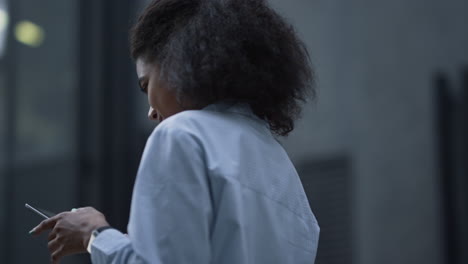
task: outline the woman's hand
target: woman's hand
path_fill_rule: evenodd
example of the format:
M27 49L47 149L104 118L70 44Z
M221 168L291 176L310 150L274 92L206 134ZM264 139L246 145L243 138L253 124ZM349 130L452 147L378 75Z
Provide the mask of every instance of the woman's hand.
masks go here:
M48 237L48 248L51 254L52 263L58 263L61 258L68 255L85 252L92 232L94 229L105 226L109 226L103 214L91 207L86 207L84 208L75 209L71 212L64 212L41 222L41 223L29 232L35 235L38 235L44 231L52 229Z

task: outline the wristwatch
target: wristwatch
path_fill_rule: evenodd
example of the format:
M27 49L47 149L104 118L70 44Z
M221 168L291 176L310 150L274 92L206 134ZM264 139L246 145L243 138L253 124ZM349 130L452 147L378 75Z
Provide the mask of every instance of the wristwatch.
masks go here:
M90 237L87 248L87 250L90 254L91 252L91 246L96 237L102 232L107 229L111 229L113 227L109 226L104 226L93 230Z

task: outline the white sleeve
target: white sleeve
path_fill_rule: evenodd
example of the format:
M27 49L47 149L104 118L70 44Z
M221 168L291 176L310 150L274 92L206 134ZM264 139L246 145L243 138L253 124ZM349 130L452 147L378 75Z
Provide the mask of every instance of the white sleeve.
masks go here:
M91 248L91 257L92 263L136 263L134 264L153 263L146 261L136 254L132 247L130 239L125 235L115 229L107 229L100 233L92 243Z
M211 258L210 245L210 233L212 218L212 204L208 179L201 144L188 130L166 125L156 129L148 140L142 159L133 191L130 219L128 228L129 238L120 233L105 231L97 237L92 246L96 253L92 252L93 263L155 263L159 264L198 263L209 263ZM106 234L109 238L100 236Z

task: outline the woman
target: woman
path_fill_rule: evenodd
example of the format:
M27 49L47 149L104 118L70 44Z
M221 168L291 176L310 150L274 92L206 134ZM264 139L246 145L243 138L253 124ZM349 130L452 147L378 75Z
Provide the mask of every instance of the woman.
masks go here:
M274 136L285 136L294 129L294 121L300 113L300 105L313 91L311 84L313 77L306 50L290 26L262 0L154 0L143 12L131 33L131 52L134 59L141 89L147 94L150 107L149 118L160 122L149 138L141 162L134 188L127 236L110 227L103 214L90 207L64 212L43 222L32 230L35 235L50 229L48 246L54 263L64 256L89 250L93 263L256 263L314 263L320 229L311 211L298 176L289 158Z

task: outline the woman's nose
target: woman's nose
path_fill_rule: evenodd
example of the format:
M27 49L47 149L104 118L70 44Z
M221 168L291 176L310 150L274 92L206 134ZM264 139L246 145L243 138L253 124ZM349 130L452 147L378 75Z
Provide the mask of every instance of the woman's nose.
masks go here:
M151 106L148 113L148 118L153 121L157 121L157 114L156 110L154 110Z

